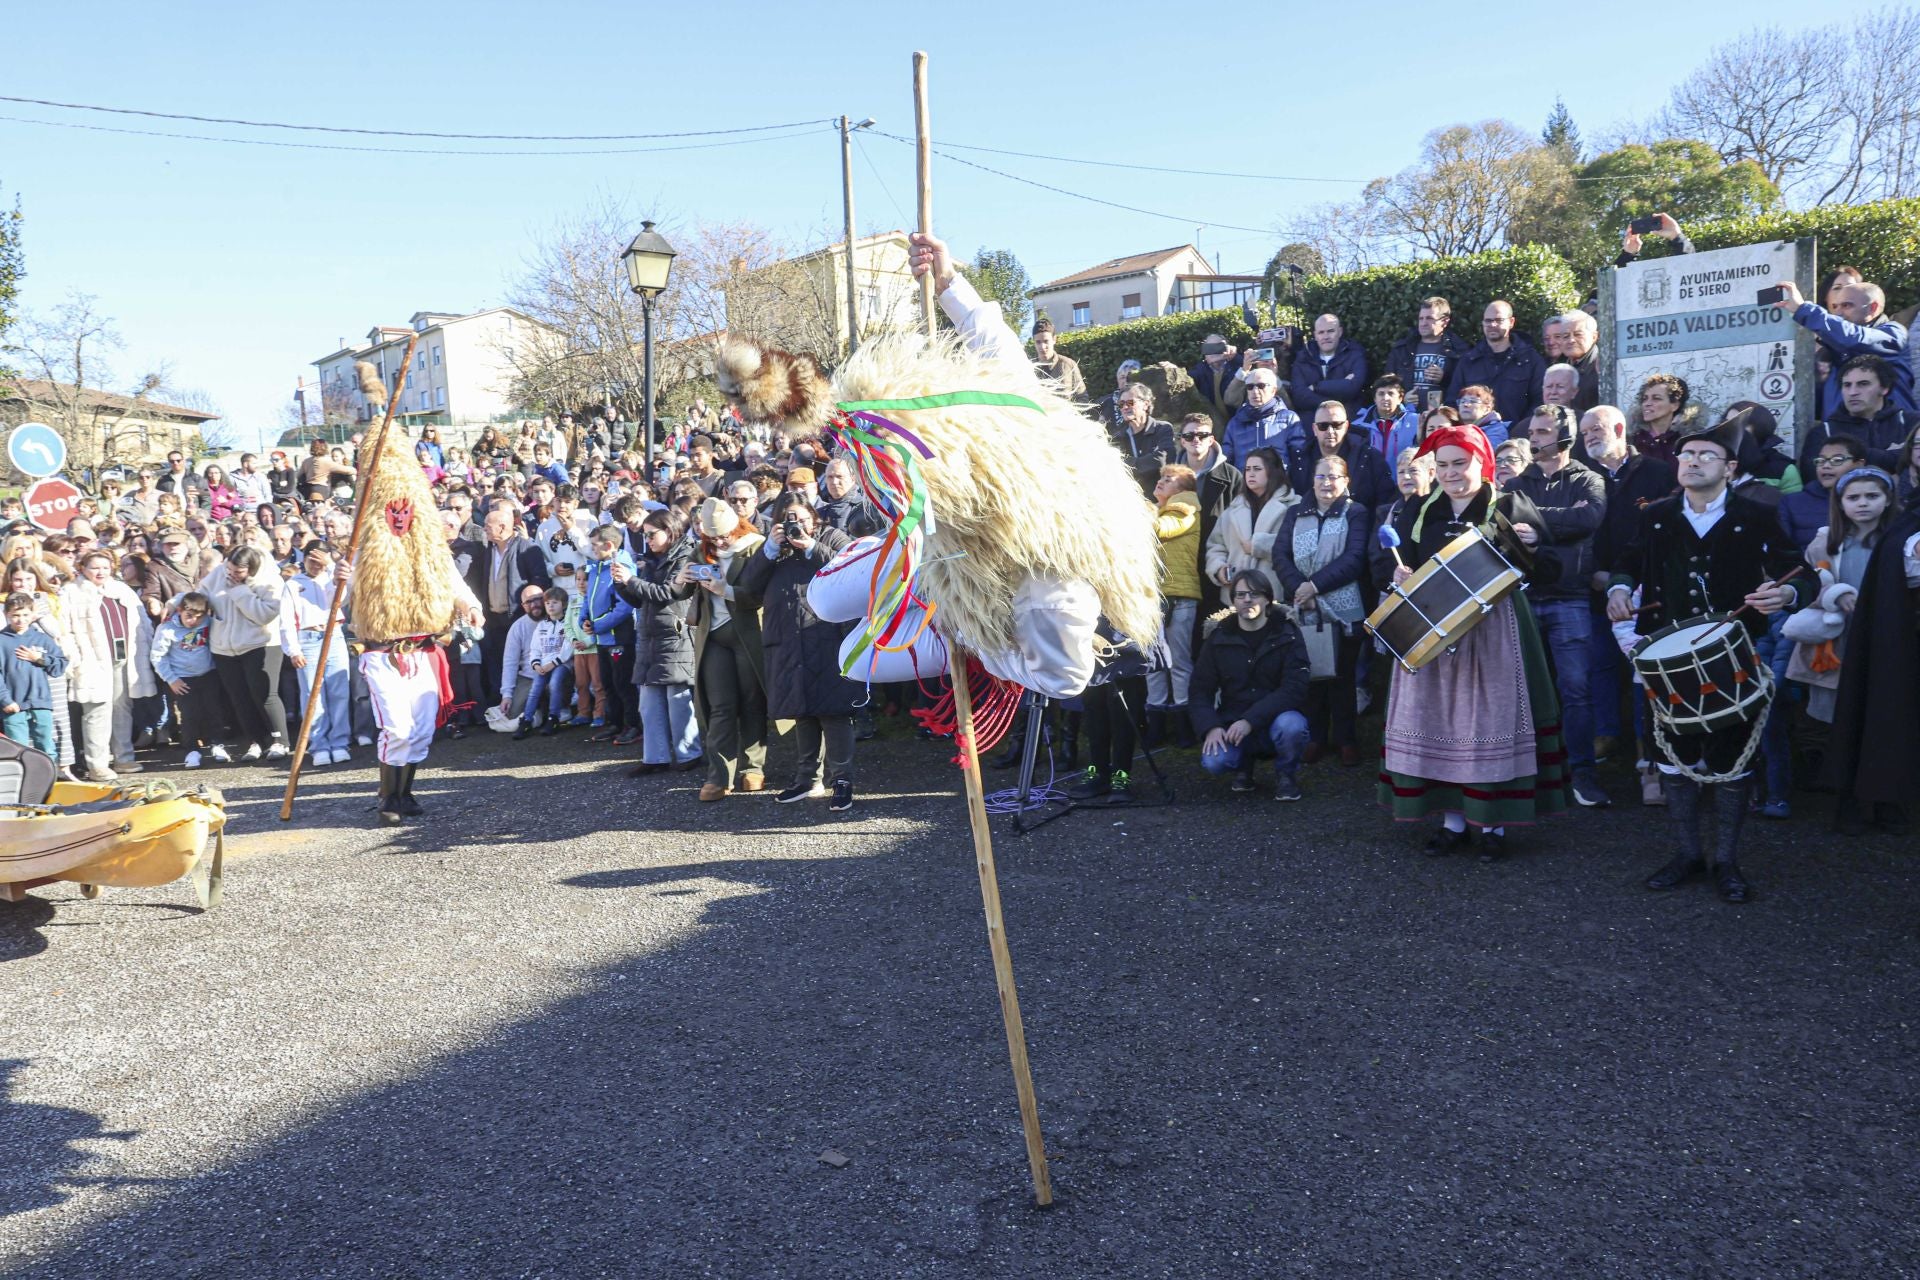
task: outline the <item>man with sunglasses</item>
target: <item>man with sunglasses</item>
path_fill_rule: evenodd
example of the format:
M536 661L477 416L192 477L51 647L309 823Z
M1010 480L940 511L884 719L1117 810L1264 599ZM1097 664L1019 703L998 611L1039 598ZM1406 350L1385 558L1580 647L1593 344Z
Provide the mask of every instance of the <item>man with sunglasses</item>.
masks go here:
M1227 423L1222 445L1227 460L1236 468L1244 468L1246 456L1256 447L1270 447L1283 454L1292 442L1304 442L1305 433L1300 430L1300 420L1280 396L1278 376L1274 370L1256 366L1246 376L1244 402Z
M1228 459L1215 440L1212 419L1206 413L1189 413L1182 421L1178 434L1185 464L1193 470L1197 481L1196 492L1200 510L1200 545L1204 548L1216 522L1242 489L1243 479L1240 471Z
M1395 478L1381 453L1359 434L1351 431L1347 407L1337 400L1325 400L1315 409L1311 443L1304 441L1290 445L1283 455L1290 484L1296 493L1312 494L1314 471L1321 457L1341 457L1347 464L1350 497L1364 509L1370 511L1391 500L1398 493Z

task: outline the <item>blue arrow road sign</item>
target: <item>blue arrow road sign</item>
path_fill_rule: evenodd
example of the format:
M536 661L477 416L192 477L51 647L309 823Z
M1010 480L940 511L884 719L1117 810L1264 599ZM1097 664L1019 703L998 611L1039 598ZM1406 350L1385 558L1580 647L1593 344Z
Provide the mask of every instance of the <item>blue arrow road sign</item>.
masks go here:
M67 452L64 440L52 427L40 422L26 422L15 428L8 438L7 451L9 460L16 469L32 477L48 477L58 474L65 464Z

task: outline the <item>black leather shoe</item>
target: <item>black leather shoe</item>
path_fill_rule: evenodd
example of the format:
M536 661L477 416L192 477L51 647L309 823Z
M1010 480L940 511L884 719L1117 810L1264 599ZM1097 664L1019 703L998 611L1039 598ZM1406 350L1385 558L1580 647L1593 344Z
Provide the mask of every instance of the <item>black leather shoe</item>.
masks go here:
M525 739L531 734L532 730L530 723L524 721L520 723L511 736L513 741L520 741Z
M1504 833L1483 832L1479 838L1480 851L1479 858L1481 862L1489 863L1501 860L1507 853L1506 837Z
M1743 904L1749 900L1751 891L1735 863L1729 861L1716 864L1713 874L1719 897L1731 904Z
M651 763L644 762L634 765L626 770L626 777L640 777L666 771L669 767L666 763Z
M1682 854L1671 861L1645 880L1645 888L1654 891L1664 891L1676 888L1704 872L1705 866L1701 860Z
M1442 827L1427 840L1422 849L1424 855L1430 857L1444 857L1468 845L1469 836L1464 830L1456 832Z

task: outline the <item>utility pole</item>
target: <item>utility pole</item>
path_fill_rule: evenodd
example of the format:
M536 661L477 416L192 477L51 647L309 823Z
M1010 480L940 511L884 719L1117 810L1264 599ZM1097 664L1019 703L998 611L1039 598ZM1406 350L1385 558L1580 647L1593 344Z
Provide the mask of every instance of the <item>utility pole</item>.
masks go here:
M859 332L859 317L855 267L855 244L856 230L851 165L852 134L855 130L869 128L877 122L871 117L856 124L845 114L838 121L842 145L845 253L848 338L847 353L850 357L857 348Z

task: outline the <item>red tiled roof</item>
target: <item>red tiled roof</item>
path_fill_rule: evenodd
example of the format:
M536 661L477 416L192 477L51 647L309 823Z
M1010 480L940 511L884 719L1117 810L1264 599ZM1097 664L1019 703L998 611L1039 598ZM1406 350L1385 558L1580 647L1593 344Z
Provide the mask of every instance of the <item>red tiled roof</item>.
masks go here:
M1094 267L1071 274L1035 287L1031 292L1043 292L1070 285L1144 273L1183 253L1197 251L1191 243L1166 249L1116 258Z
M88 388L81 392L88 408L107 410L123 414L135 408L168 417L202 422L218 420L218 414ZM73 395L73 388L67 384L58 384L42 380L21 380L10 384L0 384L0 401L14 400L42 404L63 404Z

